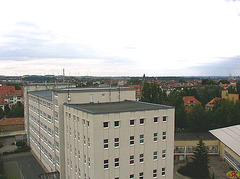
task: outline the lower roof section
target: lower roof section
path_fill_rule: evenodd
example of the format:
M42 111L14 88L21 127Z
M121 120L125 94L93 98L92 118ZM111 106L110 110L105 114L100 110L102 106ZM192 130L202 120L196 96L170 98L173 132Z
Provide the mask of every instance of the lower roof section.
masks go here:
M126 100L127 101L117 102L101 103L97 103L79 104L69 104L65 103L64 105L70 107L89 113L94 114L98 114L115 113L128 112L143 111L150 110L169 109L174 109L174 107L170 106L149 103L136 101L132 101Z
M228 147L233 150L236 154L240 156L240 125L234 125L236 126L232 126L218 129L212 130L210 130L210 134L211 133L216 137L223 143Z

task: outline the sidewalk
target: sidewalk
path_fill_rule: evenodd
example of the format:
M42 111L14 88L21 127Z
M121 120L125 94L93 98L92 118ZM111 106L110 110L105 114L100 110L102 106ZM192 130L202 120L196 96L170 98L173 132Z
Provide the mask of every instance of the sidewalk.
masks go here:
M12 131L0 133L0 138L3 137L7 137L12 136L21 135L25 134L25 130L20 130L22 131Z

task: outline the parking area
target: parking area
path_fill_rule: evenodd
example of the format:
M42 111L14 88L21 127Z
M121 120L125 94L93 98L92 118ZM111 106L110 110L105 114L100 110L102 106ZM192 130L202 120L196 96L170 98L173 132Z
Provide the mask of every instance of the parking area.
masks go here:
M45 171L34 157L31 152L23 152L25 153L21 153L6 155L3 158L3 166L4 174L8 177L6 178L23 179L37 179L41 173L45 173ZM0 148L0 153L6 152L10 152L16 150L17 148L15 144L15 137L14 136L10 137L1 137L0 140L4 147Z
M38 162L34 157L31 152L24 152L26 153L13 154L6 156L4 156L3 161L3 163L4 171L8 178L16 178L23 179L21 178L28 179L37 179L41 173L46 173Z

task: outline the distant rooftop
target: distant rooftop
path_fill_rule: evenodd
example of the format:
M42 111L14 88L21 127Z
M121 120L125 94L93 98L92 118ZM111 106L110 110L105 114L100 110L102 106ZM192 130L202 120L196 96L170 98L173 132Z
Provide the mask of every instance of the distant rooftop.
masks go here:
M201 137L203 138L203 142L205 140L217 140L217 138L209 132L201 133L180 133L176 132L175 135L175 141L186 141L199 140L200 136Z
M100 103L96 103L80 104L67 104L65 103L64 105L89 113L94 114L99 114L114 113L127 112L142 111L149 110L168 109L172 109L175 107L169 106L142 102L132 101L126 101L128 100L121 102Z
M44 90L40 91L36 91L28 92L31 94L44 98L50 100L52 100L52 90Z
M34 86L38 85L42 86L53 85L73 85L73 83L30 83L28 84L24 84L24 86Z
M53 91L65 93L70 91L72 92L77 91L75 92L84 91L97 91L95 90L102 91L111 91L109 90L115 91L119 90L121 91L132 90L136 91L135 90L134 88L126 87L95 87L91 88L85 87L87 88L82 87L84 88L68 88L54 89Z

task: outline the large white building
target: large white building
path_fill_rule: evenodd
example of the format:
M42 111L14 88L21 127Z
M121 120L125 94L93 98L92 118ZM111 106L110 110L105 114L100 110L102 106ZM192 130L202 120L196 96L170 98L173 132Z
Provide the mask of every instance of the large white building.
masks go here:
M129 88L66 88L60 89L56 85L48 88L43 84L38 84L38 88L34 85L25 86L26 90L25 95L25 122L29 145L36 156L49 172L55 171L59 171L61 178L72 179L76 178L93 179L97 179L142 178L173 178L173 160L174 138L174 108L168 106L145 103L135 101L135 89ZM62 84L61 87L68 87L68 84Z

